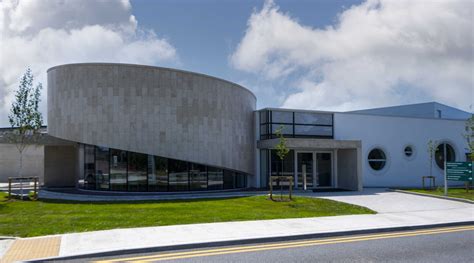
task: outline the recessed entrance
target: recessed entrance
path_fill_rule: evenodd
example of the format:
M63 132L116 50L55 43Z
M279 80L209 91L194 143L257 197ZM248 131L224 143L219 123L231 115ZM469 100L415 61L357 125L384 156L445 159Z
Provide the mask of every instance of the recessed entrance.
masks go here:
M310 189L328 187L333 187L333 163L332 152L321 152L297 152L296 157L296 161L297 165L296 170L296 186L300 189Z

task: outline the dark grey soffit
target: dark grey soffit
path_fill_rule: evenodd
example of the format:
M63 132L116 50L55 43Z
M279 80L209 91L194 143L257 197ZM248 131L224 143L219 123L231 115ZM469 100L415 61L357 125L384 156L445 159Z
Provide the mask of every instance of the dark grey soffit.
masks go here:
M70 146L75 145L78 143L70 141L51 136L46 133L41 133L39 138L37 142L38 145L57 146ZM9 132L2 132L4 133L0 133L0 143L5 144L12 144L11 140L9 138Z

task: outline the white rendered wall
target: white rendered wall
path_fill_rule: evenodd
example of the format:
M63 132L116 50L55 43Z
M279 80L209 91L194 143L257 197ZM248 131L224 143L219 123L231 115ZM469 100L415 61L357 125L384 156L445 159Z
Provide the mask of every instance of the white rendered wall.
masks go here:
M0 183L8 182L8 177L18 177L18 172L20 159L20 155L15 145L13 144L0 143ZM38 176L41 184L44 180L44 171L43 167L44 153L44 148L42 145L36 146L37 145L32 145L27 147L23 154L23 159L22 176L25 177Z
M421 186L421 177L430 174L430 165L427 144L429 140L446 141L454 147L457 161L466 161L466 153L467 143L463 136L465 121L434 119L413 118L366 115L351 113L334 113L334 119L335 139L342 140L362 140L362 163L363 183L364 187L408 187ZM388 161L385 168L378 172L373 171L368 164L367 157L370 150L375 147L379 147L387 154ZM443 185L443 172L433 160L433 174L436 178L437 185ZM404 148L410 144L414 149L414 158L405 158Z

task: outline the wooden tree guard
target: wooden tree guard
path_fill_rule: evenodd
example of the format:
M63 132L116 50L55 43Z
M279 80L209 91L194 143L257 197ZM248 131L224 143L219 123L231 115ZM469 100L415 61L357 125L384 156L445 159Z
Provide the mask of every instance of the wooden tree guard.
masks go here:
M270 176L269 185L270 190L270 194L269 195L271 200L275 201L290 201L292 200L292 196L293 180L294 180L293 176ZM280 186L280 199L275 200L273 196L273 186L275 181L276 185L276 186ZM286 185L289 187L289 198L286 200L283 197L283 186Z

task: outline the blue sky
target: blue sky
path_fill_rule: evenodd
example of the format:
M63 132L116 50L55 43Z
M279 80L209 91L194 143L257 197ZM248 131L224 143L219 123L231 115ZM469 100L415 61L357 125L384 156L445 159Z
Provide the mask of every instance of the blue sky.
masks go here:
M112 0L102 1L50 0L32 1L2 0L0 4L0 34L0 126L8 126L7 117L19 77L30 66L37 79L45 86L40 107L46 118L47 83L46 72L48 68L59 64L89 62L111 62L143 64L178 68L208 74L238 83L253 91L257 97L257 108L274 107L343 111L431 101L435 101L469 111L474 101L474 2L469 0L414 1L410 0L366 0L362 1L322 0L305 1L273 0L252 1L184 0L149 1L145 0Z
M247 28L247 22L252 12L261 9L265 1L209 0L199 1L185 0L171 1L173 0L160 1L132 0L133 12L143 27L152 28L162 36L168 39L179 52L179 67L188 70L207 74L226 79L234 82L241 83L246 80L252 83L258 83L258 77L235 69L229 63L229 57L235 49L244 35ZM355 4L360 4L361 1L322 0L316 1L277 1L282 11L289 13L305 25L322 28L334 24L337 19L337 15L345 9ZM258 107L276 107L281 106L281 100L258 96ZM281 87L281 91L284 95L292 87ZM250 86L246 87L257 93L259 91Z

